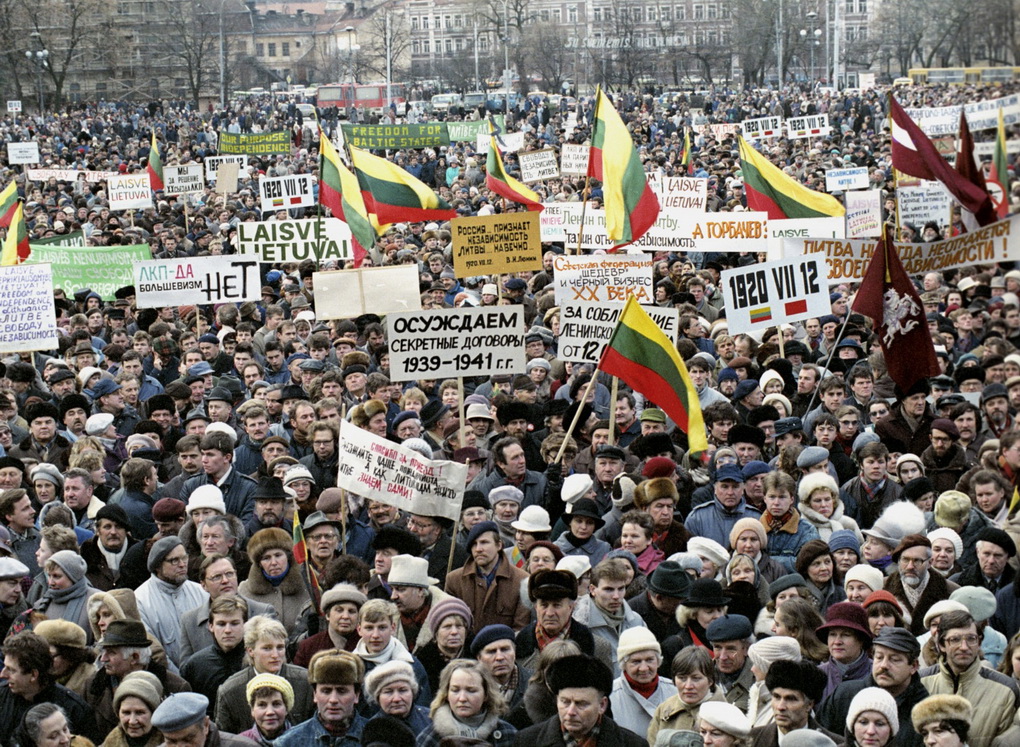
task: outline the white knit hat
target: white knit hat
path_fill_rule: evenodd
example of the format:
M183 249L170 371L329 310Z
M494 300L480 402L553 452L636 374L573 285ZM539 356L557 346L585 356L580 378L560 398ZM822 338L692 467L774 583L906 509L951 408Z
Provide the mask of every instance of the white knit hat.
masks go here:
M899 728L897 705L892 695L884 689L877 687L868 687L860 691L852 700L845 723L848 730L852 735L854 722L861 713L868 711L874 711L882 714L890 724L892 736L895 736Z
M192 493L188 500L186 511L189 515L195 510L205 508L210 508L217 511L222 514L226 515L226 507L222 492L217 486L208 484L197 487Z
M754 666L763 674L767 672L772 663L779 660L800 661L802 657L800 645L796 639L786 636L771 636L752 644L748 650L748 655L751 659Z
M927 537L932 543L940 539L949 541L954 546L956 560L959 561L963 553L963 549L962 540L959 534L953 529L946 527L942 527L928 533Z
M850 581L857 581L866 585L874 592L883 588L884 576L880 570L867 564L857 564L848 570L844 578L844 590Z
M952 611L957 611L970 612L962 602L947 599L934 603L924 615L923 622L925 629L930 626L931 620Z
M708 701L701 704L699 711L699 717L701 721L707 723L724 732L739 739L745 739L749 736L751 729L751 724L747 716L733 704L723 701Z
M653 650L661 656L661 647L655 635L646 627L640 626L626 629L620 634L617 649L617 661L621 666L629 655L641 651Z
M726 565L730 559L730 555L722 545L711 539L704 537L693 537L688 542L688 551L707 559L717 565L720 569Z

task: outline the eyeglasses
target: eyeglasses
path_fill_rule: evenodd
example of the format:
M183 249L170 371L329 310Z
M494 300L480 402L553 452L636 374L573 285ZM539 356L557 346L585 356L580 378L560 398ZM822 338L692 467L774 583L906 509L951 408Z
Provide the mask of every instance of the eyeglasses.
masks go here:
M229 571L212 576L206 578L206 580L213 583L218 583L227 580L237 578L237 574L233 571Z
M974 634L969 635L953 636L945 638L944 640L947 645L954 646L959 646L965 644L969 646L973 646L977 644L980 639L978 635Z
M186 565L188 561L187 556L183 556L179 557L173 558L168 557L164 559L163 563L169 563L175 565Z
M910 558L901 556L899 562L903 565L908 567L919 566L923 566L929 562L929 559L925 558Z

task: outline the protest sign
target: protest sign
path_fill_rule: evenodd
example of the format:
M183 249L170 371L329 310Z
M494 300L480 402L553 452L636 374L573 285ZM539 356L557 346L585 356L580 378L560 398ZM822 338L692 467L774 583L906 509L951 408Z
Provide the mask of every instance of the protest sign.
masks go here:
M686 177L663 177L660 182L656 191L659 198L660 208L666 210L688 211L702 213L706 212L707 196L707 179Z
M241 302L261 300L261 287L258 263L254 258L231 256L207 256L165 260L140 261L133 264L134 281L138 308Z
M816 137L827 137L831 131L827 114L816 114L796 117L792 117L786 120L787 135L788 139L802 139Z
M239 173L247 177L249 172L247 162L247 157L243 155L224 155L222 156L210 156L205 158L204 162L206 170L206 180L209 182L216 182L218 170L221 164L228 163L235 163L238 167Z
M722 141L728 137L738 133L740 125L733 123L706 123L701 125L696 124L692 125L692 129L696 132L703 135L712 137L718 141Z
M225 162L219 165L216 173L217 178L214 185L214 189L217 193L228 194L238 191L239 169L239 165L235 162Z
M521 170L521 179L525 184L559 177L559 167L554 149L549 148L540 150L517 154Z
M121 210L144 209L152 207L152 194L148 175L144 173L116 176L108 180L107 186L110 206L110 210Z
M263 212L311 206L315 205L314 178L309 174L298 174L278 177L259 177L260 208Z
M0 267L0 353L12 353L56 349L58 344L55 316L52 269L50 264L23 264Z
M992 141L987 142L975 143L974 152L975 157L984 157L991 158L994 154L996 143ZM1008 140L1006 144L1007 153L1013 154L1020 153L1020 140Z
M489 119L481 119L476 121L464 121L440 123L446 127L448 136L450 142L476 141L479 135L489 135ZM502 113L491 117L497 131L502 132L505 128L505 117Z
M543 203L543 210L539 213L540 229L540 237L542 242L559 242L564 240L566 236L565 230L566 224L565 216L566 208L566 203Z
M760 118L744 120L741 124L741 130L745 140L750 141L772 137L778 137L782 135L782 117L776 116L769 116Z
M250 134L231 133L221 130L218 134L217 150L219 154L271 155L280 154L289 155L292 149L291 136L290 132L285 130Z
M86 241L82 230L78 230L67 234L59 234L49 237L34 239L30 243L35 244L74 247L86 247Z
M559 340L557 350L559 359L573 362L598 364L624 307L623 303L597 303L569 301L561 306ZM675 345L677 340L678 328L678 309L645 305L644 310Z
M390 378L395 381L411 381L419 379L440 379L524 373L526 366L523 306L492 306L480 308L445 309L389 314L386 318L388 348L390 355Z
M497 145L502 153L509 153L521 150L524 146L524 132L506 133L496 134ZM490 136L487 132L477 136L476 143L476 152L480 154L487 154L489 147Z
M40 157L38 143L34 141L26 142L12 142L7 144L8 150L8 163L12 165L23 165L39 163Z
M245 221L238 224L238 241L241 254L257 256L260 262L270 263L300 262L308 259L345 261L353 257L350 228L339 218L312 219L254 222Z
M369 312L381 315L394 312L421 310L421 299L417 264L364 268L353 270L313 273L313 281L315 290L317 318L323 320L353 318Z
M860 191L853 191L845 193L847 234L847 238L858 238L877 237L881 236L882 226L882 197L880 189Z
M768 243L768 260L774 260L783 259L783 239L795 237L814 238L845 238L845 222L843 217L820 217L818 218L786 219L769 220L768 225L769 236Z
M22 102L19 100L7 100L7 109L8 113L20 113L22 110Z
M825 267L818 257L799 257L755 264L723 271L720 282L722 287L730 334L749 333L784 323L797 321L830 313L829 291L825 281Z
M71 169L27 169L27 179L35 181L46 181L53 179L59 181L74 182L80 179L92 183L97 183L120 175L119 172L93 171L78 171Z
M342 128L345 141L350 146L367 149L435 148L441 146L449 145L450 141L446 124L434 121L420 124L375 125L342 124Z
M998 112L1002 109L1005 126L1011 126L1020 122L1020 94L1012 94L1007 96L969 103L964 108L969 128L973 131L996 129L998 125ZM960 106L906 108L906 112L928 137L943 135L957 135L959 127Z
M913 225L919 233L926 222L934 221L940 228L951 221L953 198L940 182L924 181L916 186L901 186L895 191L898 205L898 225L902 227L908 224Z
M856 189L866 189L869 185L869 176L867 167L851 167L849 168L830 169L825 171L826 191L830 192L844 191Z
M586 145L567 144L563 144L561 148L560 171L565 176L569 175L576 176L586 176L587 174L590 151L590 147Z
M454 522L460 516L467 476L467 466L450 461L426 459L419 453L360 428L347 421L341 421L338 449L339 463L337 486L363 498L380 502L398 508L406 514L446 518Z
M640 302L651 303L653 299L652 274L652 261L650 256L617 254L615 255L571 256L557 255L553 260L555 283L555 301L558 306L571 301L605 302L610 301L625 302L628 297L633 296Z
M542 269L542 251L538 212L529 212L455 218L451 224L454 269L457 277L467 277L477 275Z
M201 194L205 188L202 164L190 164L181 166L168 166L164 168L164 193L168 196L194 194Z
M88 288L100 295L101 299L113 301L115 290L133 284L132 261L151 259L152 253L148 244L130 246L90 247L86 250L79 248L32 242L28 263L37 264L49 263L52 267L53 283L55 288L61 288L69 297L74 291Z
M918 275L980 264L1020 260L1020 215L1015 215L973 231L945 240L921 244L896 243L898 251L908 275ZM830 284L861 280L876 246L876 240L800 239L784 239L784 258L818 253L828 261L828 277Z

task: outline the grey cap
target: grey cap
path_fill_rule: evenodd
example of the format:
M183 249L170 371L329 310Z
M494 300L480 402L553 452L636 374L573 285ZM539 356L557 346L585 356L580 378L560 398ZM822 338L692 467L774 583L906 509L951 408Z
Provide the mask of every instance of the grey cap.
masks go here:
M149 572L155 574L160 567L165 558L177 547L183 544L181 540L176 536L169 536L161 539L154 543L150 550L147 562L147 568Z
M829 457L829 451L823 447L817 446L809 446L804 449L797 458L797 466L802 469L810 468L819 464Z
M162 702L152 715L151 720L152 726L160 731L164 736L168 733L177 732L187 728L206 718L209 701L206 696L191 692L183 692L171 695Z
M0 557L0 580L19 579L29 575L29 571L28 567L15 557Z
M872 644L907 654L911 660L916 660L920 653L921 647L916 637L907 630L900 627L883 627L874 639Z

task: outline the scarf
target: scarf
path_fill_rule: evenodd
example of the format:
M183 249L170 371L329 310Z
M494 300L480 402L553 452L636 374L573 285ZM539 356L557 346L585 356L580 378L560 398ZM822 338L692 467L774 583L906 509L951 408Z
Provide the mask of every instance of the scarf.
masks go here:
M915 609L920 598L925 590L931 575L926 575L922 583L916 587L910 586L901 579L901 584L903 588L905 597L911 608L911 612Z
M603 716L600 716L598 721L591 731L583 737L577 738L565 731L560 732L563 739L564 747L596 747L598 743L598 739Z
M458 737L472 739L476 739L487 742L490 735L497 730L499 719L496 713L491 713L484 711L467 721L455 717L449 705L445 703L438 708L433 716L433 724L436 735L442 738L449 737Z
M629 686L638 694L647 700L652 696L658 687L658 677L656 677L650 682L646 684L641 684L632 679L625 671L624 676Z
M405 636L409 645L416 640L419 633L432 607L431 600L431 596L427 600L428 604L423 604L421 608L410 616L406 616L401 612L401 624L405 632Z
M625 608L621 605L620 611L613 613L598 607L598 610L602 615L609 627L615 631L618 636L621 631L621 628L625 618Z
M396 637L391 637L389 642L383 650L374 654L369 652L364 640L360 640L355 648L354 653L367 662L371 662L376 665L383 664L393 660L406 662L412 664L415 660L404 645Z
M115 575L119 576L119 570L121 562L125 555L127 550L127 542L125 541L121 549L118 553L114 553L107 550L101 542L96 545L105 559L109 568Z
M790 508L783 516L778 518L767 512L763 513L760 519L761 523L765 526L766 533L771 534L771 533L781 531L788 521L792 520L794 510Z
M569 531L560 536L563 537L575 548L580 548L584 546L591 538L585 539L583 540L578 538Z
M261 572L264 578L276 589L285 580L291 568L288 565L287 569L280 574L272 577L263 570Z
M516 691L519 684L519 668L514 666L506 684L499 686L500 692L504 699L509 705Z
M540 651L544 649L546 645L555 640L564 640L568 638L571 625L569 620L567 625L557 636L550 636L546 634L543 628L537 625L535 631L537 644Z
M887 555L875 560L867 561L870 565L884 572L892 562L891 555Z
M47 588L43 595L34 605L35 611L44 612L53 604L64 605L64 609L60 616L61 618L75 622L81 618L85 605L89 580L84 576L66 589L56 590Z
M523 569L526 559L515 544L511 549L510 556L510 563L516 567Z

